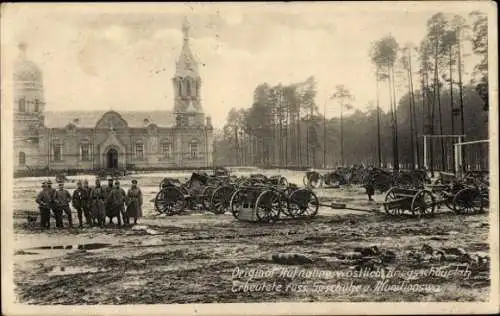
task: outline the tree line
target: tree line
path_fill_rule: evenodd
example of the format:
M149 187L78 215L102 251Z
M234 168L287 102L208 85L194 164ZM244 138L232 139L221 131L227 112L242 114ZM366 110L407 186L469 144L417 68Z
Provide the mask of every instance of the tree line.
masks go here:
M330 96L329 102L334 103L340 111L340 117L326 118L326 105L321 109L316 102L316 82L313 75L304 81L287 85L271 85L264 83L257 86L254 93L252 106L244 109L231 109L224 128L216 132L214 147L214 163L221 165L243 165L274 166L294 168L307 167L330 167L363 163L379 166L410 169L424 167L424 155L431 170L454 170L453 147L456 138L431 138L425 147L421 135L466 135L465 140L488 139L488 68L487 15L480 12L471 12L468 17L438 13L427 20L427 34L420 44L407 43L401 44L392 36L388 35L374 42L368 54L374 67L376 93L375 100L363 111L353 108L354 97L346 86L339 84ZM488 144L479 144L463 147L462 164L471 168L487 168ZM479 58L470 82L464 83L464 45L469 42L473 52ZM381 110L380 97L384 93L389 101L388 111ZM397 87L405 86L405 92L398 100Z

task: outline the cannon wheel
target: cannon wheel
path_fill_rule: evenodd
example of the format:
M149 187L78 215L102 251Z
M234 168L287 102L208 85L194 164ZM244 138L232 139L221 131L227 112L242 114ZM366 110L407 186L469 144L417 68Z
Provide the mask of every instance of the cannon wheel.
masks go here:
M470 188L466 188L457 192L453 199L453 210L458 214L472 214L481 212L484 210L484 206L483 199L478 189Z
M412 200L411 206L411 210L412 214L417 214L419 217L423 215L434 215L435 209L436 208L435 199L431 191L425 189L417 192Z
M282 201L281 194L275 191L271 190L266 190L259 195L256 201L255 209L257 218L259 222L269 222L278 219L282 208Z
M234 191L232 187L228 186L224 186L216 189L211 196L210 200L211 202L210 203L212 210L215 214L224 214L229 207L230 207L230 203L233 191Z
M385 196L384 202L384 209L387 214L392 215L399 215L403 213L403 209L399 208L389 208L387 204L389 202L397 199L395 192L394 193L395 188L393 187L387 191L387 192Z
M289 183L287 179L285 178L287 177L280 177L279 182L279 184L284 186L288 186Z
M242 208L243 204L243 194L242 190L238 189L232 194L230 201L230 209L233 216L238 219L240 210Z
M318 176L318 180L313 182L311 182L306 173L303 178L303 182L306 187L318 188L322 186L324 181L322 175L316 172L313 172Z
M319 199L313 191L306 189L298 189L291 193L288 199L287 211L286 213L292 217L306 216L311 218L317 215L319 207Z
M154 207L157 212L171 216L171 215L178 214L184 210L186 206L186 200L184 196L181 191L176 188L171 187L167 187L160 191L156 196L154 202Z
M202 197L200 197L203 208L210 211L212 207L211 200L212 195L216 189L214 186L208 186L204 188L202 192Z

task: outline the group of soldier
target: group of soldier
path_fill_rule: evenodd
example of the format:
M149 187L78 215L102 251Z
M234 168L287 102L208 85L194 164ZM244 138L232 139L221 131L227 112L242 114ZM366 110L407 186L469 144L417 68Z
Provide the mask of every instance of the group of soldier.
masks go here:
M56 224L56 228L63 228L63 214L66 214L70 228L73 227L73 220L71 210L71 205L77 212L79 223L79 227L83 227L83 215L85 218L86 224L91 227L95 226L104 227L107 217L111 225L116 216L118 226L125 225L130 225L131 217L135 226L139 217L142 217L142 210L143 198L141 190L137 185L137 180L133 180L130 188L127 192L121 187L119 181L108 177L108 186L102 186L98 177L95 181L95 186L90 188L87 180L77 182L77 187L72 195L64 187L64 182L59 182L57 190L52 187L52 183L50 180L42 182L42 189L36 198L36 202L39 206L42 229L50 228L50 217L52 211Z

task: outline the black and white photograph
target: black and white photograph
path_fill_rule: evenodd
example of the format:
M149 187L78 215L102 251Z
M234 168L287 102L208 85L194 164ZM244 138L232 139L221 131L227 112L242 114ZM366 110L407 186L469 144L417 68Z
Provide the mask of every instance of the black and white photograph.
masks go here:
M498 55L496 3L487 1L341 2L84 3L3 3L1 7L2 261L2 315L138 314L285 314L500 313L498 271Z

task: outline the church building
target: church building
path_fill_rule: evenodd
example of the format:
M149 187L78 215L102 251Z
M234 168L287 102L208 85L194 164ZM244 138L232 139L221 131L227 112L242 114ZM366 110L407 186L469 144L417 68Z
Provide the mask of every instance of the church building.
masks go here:
M64 169L91 170L106 169L191 168L208 167L212 165L213 137L213 129L210 117L205 117L201 104L201 81L198 70L198 65L191 51L189 43L189 25L185 19L182 28L184 36L182 49L172 81L175 99L172 111L57 111L53 112L45 111L44 87L41 69L34 63L26 59L26 45L20 44L20 56L15 65L13 80L14 88L14 147L16 171L40 169Z

